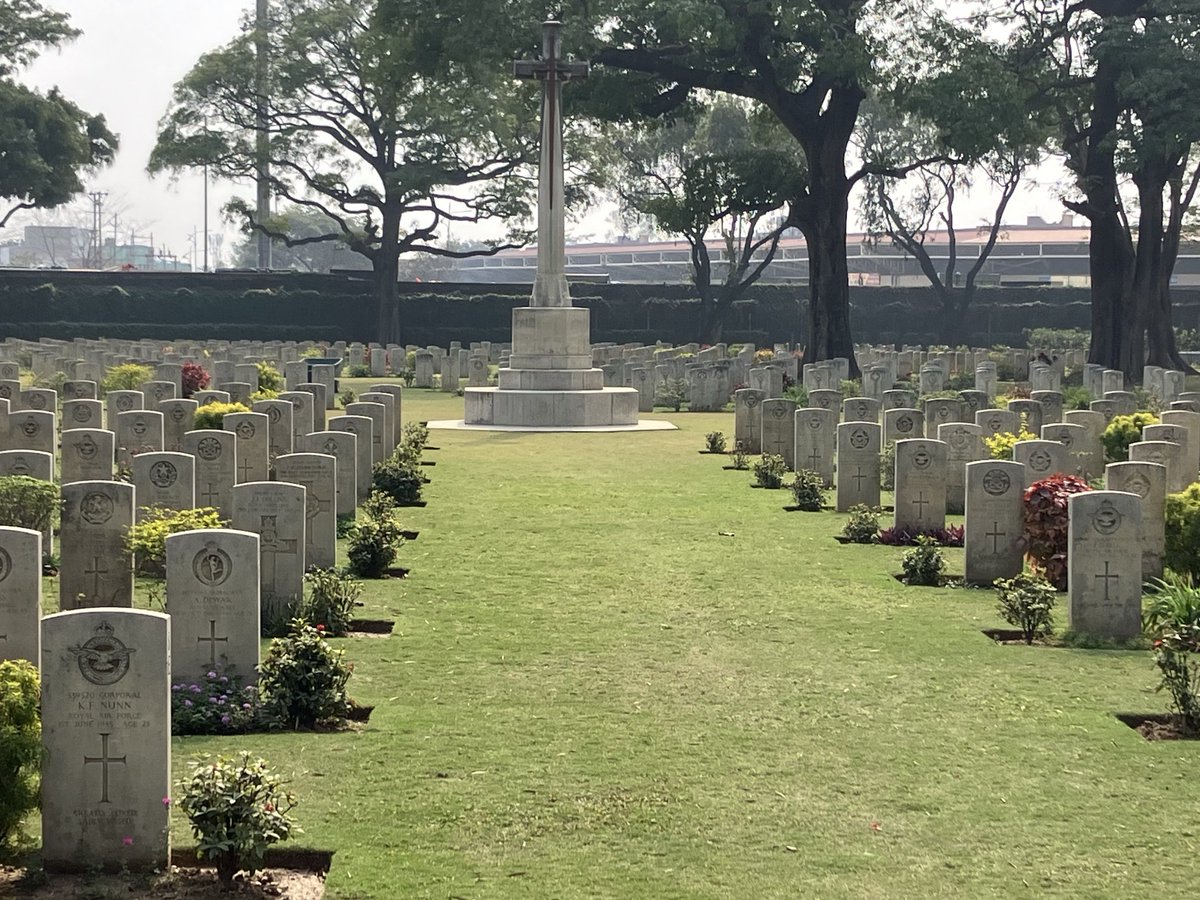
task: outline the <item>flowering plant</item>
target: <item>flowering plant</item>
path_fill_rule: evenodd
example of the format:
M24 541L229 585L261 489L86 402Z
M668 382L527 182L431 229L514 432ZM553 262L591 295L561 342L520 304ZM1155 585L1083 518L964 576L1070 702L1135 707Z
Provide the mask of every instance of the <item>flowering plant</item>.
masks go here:
M205 673L204 677L195 682L180 682L172 685L172 732L177 735L200 734L233 734L244 733L252 729L259 723L260 715L257 691L254 686L243 686L241 678L233 672L233 668L216 666Z

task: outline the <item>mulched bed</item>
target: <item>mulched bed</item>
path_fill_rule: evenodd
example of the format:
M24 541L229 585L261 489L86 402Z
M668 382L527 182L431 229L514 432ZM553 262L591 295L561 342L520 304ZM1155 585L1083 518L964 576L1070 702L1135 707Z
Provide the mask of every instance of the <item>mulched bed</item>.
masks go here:
M904 574L892 574L897 581L906 586L947 588L950 587L964 587L965 583L963 577L959 576L942 576L937 585L909 585L905 579Z
M419 531L401 531L400 535L404 540L409 541L415 541L419 535Z
M1021 631L1016 629L997 629L982 629L982 633L997 643L1009 645L1025 644ZM1035 641L1035 646L1041 642Z
M349 629L350 633L385 634L391 634L394 630L395 623L394 620L381 619L360 619L356 618L350 620Z
M401 507L427 507L427 501L420 500L418 501L400 501L396 502L396 506Z
M1114 716L1122 722L1139 733L1144 738L1149 741L1174 740L1200 740L1200 735L1182 731L1177 724L1177 718L1171 714L1152 714L1118 713Z
M434 461L423 460L418 463L422 466L436 466L438 462Z
M792 505L785 505L782 510L789 512L802 511L817 512L814 510L805 510L798 506ZM833 511L836 507L825 505L823 505L819 511Z

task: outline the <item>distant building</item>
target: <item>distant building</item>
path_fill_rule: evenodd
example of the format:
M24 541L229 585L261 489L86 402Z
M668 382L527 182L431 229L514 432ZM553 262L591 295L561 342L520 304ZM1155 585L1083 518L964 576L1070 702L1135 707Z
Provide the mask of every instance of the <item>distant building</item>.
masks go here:
M1048 223L1038 217L1029 217L1024 225L1005 226L976 283L983 285L1024 285L1089 286L1088 227L1075 225L1069 214L1060 223ZM567 246L567 273L573 276L605 276L613 282L673 283L690 281L690 251L686 242L621 241L616 243L571 245ZM848 235L848 259L851 285L918 286L929 284L916 261L885 239L875 242L863 234ZM531 283L536 269L536 246L461 260L443 277L444 281ZM775 257L760 279L763 284L808 284L808 259L803 236L783 237ZM974 228L955 230L959 279L964 278L987 238L987 232ZM1172 284L1200 285L1200 242L1183 243ZM949 232L933 232L925 239L934 264L945 270ZM722 241L708 243L714 264L713 280L723 277L725 253Z
M0 266L29 268L100 269L132 269L148 271L191 271L191 265L161 250L157 251L152 244L142 244L133 239L128 243L119 244L111 237L103 240L98 267L94 258L91 230L72 226L53 226L32 225L24 227L22 240L0 245Z

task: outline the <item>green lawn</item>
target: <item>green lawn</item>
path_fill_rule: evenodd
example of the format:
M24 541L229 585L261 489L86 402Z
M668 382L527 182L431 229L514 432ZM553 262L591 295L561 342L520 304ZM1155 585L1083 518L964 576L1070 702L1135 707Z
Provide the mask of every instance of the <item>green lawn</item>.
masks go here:
M363 616L396 618L395 636L341 640L355 666L352 695L377 709L362 732L175 740L177 776L194 753L253 748L293 778L304 845L336 851L327 891L334 898L465 897L924 897L1172 895L1193 889L1197 854L1200 742L1146 742L1111 713L1163 710L1149 653L999 646L979 632L997 624L991 592L905 588L895 581L901 549L835 544L844 515L782 512L788 493L749 489L749 473L722 470L723 458L697 454L707 430L733 431L732 414L679 414L680 431L639 434L527 435L433 431L428 508L406 510L405 525L421 535L401 551L408 579L369 584ZM405 395L404 420L461 417L462 399L415 389ZM189 841L185 821L178 819L176 845ZM950 550L951 571L961 573L961 551Z

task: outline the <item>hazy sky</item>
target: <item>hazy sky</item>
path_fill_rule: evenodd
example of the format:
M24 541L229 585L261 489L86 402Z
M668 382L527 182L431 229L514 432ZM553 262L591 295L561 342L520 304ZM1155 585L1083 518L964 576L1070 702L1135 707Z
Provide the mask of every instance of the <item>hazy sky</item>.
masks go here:
M182 256L189 254L192 231L203 226L202 178L198 175L182 175L175 184L167 176L150 179L144 170L154 141L156 124L167 108L174 83L188 71L201 54L233 38L243 11L253 5L253 0L46 0L45 6L70 14L73 25L84 32L76 41L43 55L26 73L25 80L43 89L58 85L65 95L90 112L105 114L111 130L120 135L121 147L114 165L89 178L88 189L109 192L110 211L118 211L120 240L126 240L132 226L142 238L153 234L155 244ZM210 190L210 229L222 229L219 208L234 191L230 185L211 185ZM232 228L226 242L235 239Z
M145 170L158 121L168 107L173 85L189 70L201 54L226 42L237 33L241 14L254 5L252 0L44 0L46 6L68 13L83 33L77 41L43 55L25 75L25 80L43 89L56 85L89 112L104 112L112 130L120 135L121 147L115 165L90 178L87 189L109 192L106 220L118 213L120 240L127 240L133 227L142 242L152 234L155 246L190 258L192 232L201 230L203 217L202 180L199 174L150 179ZM1057 174L1057 165L1039 172L1042 185L1028 184L1013 201L1005 221L1019 225L1032 213L1057 221L1063 208L1047 185ZM219 208L234 193L252 196L252 188L213 183L209 192L210 230L226 232L226 265L230 244L237 239L236 227L222 223ZM612 228L602 210L588 215L572 229L578 238L604 239ZM973 197L969 208L959 213L961 226L975 225L990 213L985 197ZM19 226L31 219L12 221L0 239L17 238Z

